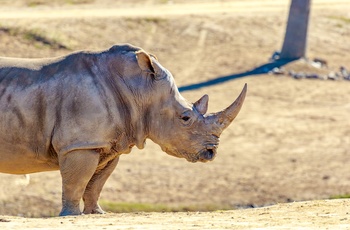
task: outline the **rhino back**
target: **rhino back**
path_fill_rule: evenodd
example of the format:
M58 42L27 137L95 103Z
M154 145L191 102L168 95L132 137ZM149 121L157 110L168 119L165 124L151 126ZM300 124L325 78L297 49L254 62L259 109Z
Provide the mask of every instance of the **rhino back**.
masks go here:
M1 148L0 155L5 159L14 160L24 156L28 159L34 159L39 162L50 162L57 167L57 154L61 151L67 151L71 148L79 148L79 146L92 146L99 147L108 145L109 141L113 134L111 123L116 122L110 113L118 113L111 108L111 102L98 79L97 72L91 69L91 64L83 54L75 54L62 59L56 62L42 62L34 68L30 67L26 63L13 66L3 64L0 70L0 141Z

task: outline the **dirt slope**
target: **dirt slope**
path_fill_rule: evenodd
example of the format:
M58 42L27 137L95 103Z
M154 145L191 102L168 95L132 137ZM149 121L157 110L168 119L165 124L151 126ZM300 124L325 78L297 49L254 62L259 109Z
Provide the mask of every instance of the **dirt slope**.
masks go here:
M225 83L182 93L189 101L195 101L205 93L210 95L209 110L213 112L223 108L233 101L245 83L250 85L246 102L236 121L222 136L217 160L207 164L191 164L182 159L175 159L162 152L159 147L150 142L143 151L135 149L131 154L122 157L118 166L103 190L102 198L109 202L146 203L195 206L216 205L229 208L260 206L284 202L319 199L326 199L334 195L345 195L350 193L350 179L348 166L350 162L350 100L350 81L296 80L286 76L257 75L240 78ZM155 54L163 65L167 67L174 75L178 86L192 84L246 71L266 63L274 50L280 50L287 16L288 1L265 0L261 1L221 1L226 4L193 1L185 5L169 6L152 0L143 5L134 0L124 11L118 8L121 1L115 1L115 6L106 0L88 5L68 5L51 10L50 6L26 7L14 8L11 4L0 10L0 56L41 57L64 55L74 50L85 49L104 49L116 43L128 42L139 46ZM317 201L304 203L282 204L269 208L208 213L191 213L111 214L100 217L87 216L68 219L29 219L4 216L0 226L14 228L26 227L33 228L42 226L55 228L59 225L87 228L84 224L92 223L89 227L100 226L110 228L115 227L116 219L122 219L126 228L138 228L140 223L147 228L159 228L163 225L178 228L184 223L192 223L185 227L197 229L209 228L212 223L204 220L214 219L223 224L216 227L217 221L212 228L229 228L233 227L252 228L271 226L293 227L296 222L305 227L318 226L340 228L348 219L349 201ZM349 13L346 7L348 1L314 0L309 33L308 58L320 57L327 60L329 68L321 71L337 71L341 65L350 70L350 47L348 43L350 35ZM30 182L25 176L0 175L0 202L0 214L31 217L54 216L59 213L61 188L59 172L31 174ZM113 16L116 9L125 12L122 17ZM310 70L310 66L298 66L298 71ZM147 10L154 6L157 12ZM176 13L164 14L168 10ZM198 4L194 10L192 3Z

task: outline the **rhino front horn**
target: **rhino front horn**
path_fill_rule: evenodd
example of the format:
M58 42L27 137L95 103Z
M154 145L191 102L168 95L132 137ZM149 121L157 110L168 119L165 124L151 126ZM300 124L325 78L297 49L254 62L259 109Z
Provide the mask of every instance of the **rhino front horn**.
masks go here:
M215 119L218 124L220 124L221 128L221 130L224 130L235 118L238 114L242 106L245 99L246 94L247 90L247 85L246 83L242 91L236 100L228 107L222 111L215 114Z

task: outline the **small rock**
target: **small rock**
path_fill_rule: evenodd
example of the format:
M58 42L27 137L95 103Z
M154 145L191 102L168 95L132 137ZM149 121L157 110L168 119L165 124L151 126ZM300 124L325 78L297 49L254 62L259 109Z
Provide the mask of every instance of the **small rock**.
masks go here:
M340 67L340 72L344 80L350 80L350 74L347 69L343 66Z
M327 77L328 77L329 80L338 80L339 78L339 74L332 72L330 72Z
M275 51L272 55L270 59L268 60L271 62L273 62L279 59L280 59L280 52L279 51Z
M319 79L320 78L318 74L306 74L306 78L311 79Z
M302 79L306 77L306 74L301 72L302 73L297 73L293 75L293 78L298 79Z
M284 74L284 70L281 68L276 67L274 68L270 71L272 74L279 75Z
M349 73L345 67L343 66L340 67L340 72L344 77L349 75Z
M314 58L312 63L315 63L312 65L319 65L321 67L327 67L328 65L327 61L324 59L318 58Z

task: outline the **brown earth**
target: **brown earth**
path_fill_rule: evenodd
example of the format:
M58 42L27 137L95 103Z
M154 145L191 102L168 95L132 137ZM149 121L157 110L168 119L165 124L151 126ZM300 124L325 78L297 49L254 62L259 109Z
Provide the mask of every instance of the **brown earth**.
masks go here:
M183 206L228 208L253 207L295 201L328 199L332 196L350 194L349 164L350 160L350 81L297 80L285 75L252 75L201 89L183 92L184 97L191 101L195 101L206 92L210 97L210 111L216 111L225 107L238 95L244 83L248 83L249 90L244 107L232 126L222 134L218 157L212 162L205 164L194 164L165 155L156 144L149 142L144 150L135 150L130 154L121 157L120 163L103 190L102 199L109 202L165 204L171 206ZM101 0L60 6L60 0L28 7L29 1L17 1L15 6L8 0L0 10L0 56L33 57L57 56L81 49L104 49L116 43L131 43L155 54L163 65L173 73L178 86L192 84L247 71L266 63L273 52L281 48L288 10L288 1L265 0L223 1L212 3L208 1L175 1L171 4L166 1L131 1L125 6L119 1ZM0 229L45 228L73 227L83 229L99 227L108 229L117 227L124 228L173 229L186 228L191 229L256 228L329 227L335 229L348 228L350 207L348 200L327 200L302 203L290 203L257 209L196 213L148 213L114 214L64 218L34 219L0 216ZM328 69L315 69L307 64L300 62L290 64L287 68L302 71L329 73L343 66L350 70L350 15L348 9L349 1L314 0L312 10L309 34L308 55L310 59L317 57L328 61ZM30 182L27 177L1 174L0 203L0 214L5 215L37 217L57 215L60 208L61 185L59 172L48 172L30 175Z
M164 229L264 229L336 229L338 230L350 228L349 219L349 200L323 200L321 201L312 201L280 204L269 207L242 210L207 212L178 212L172 213L168 212L160 213L126 213L99 215L89 215L74 217L36 218L27 218L8 216L0 216L0 226L2 230L25 229L93 229L149 229L153 230Z

